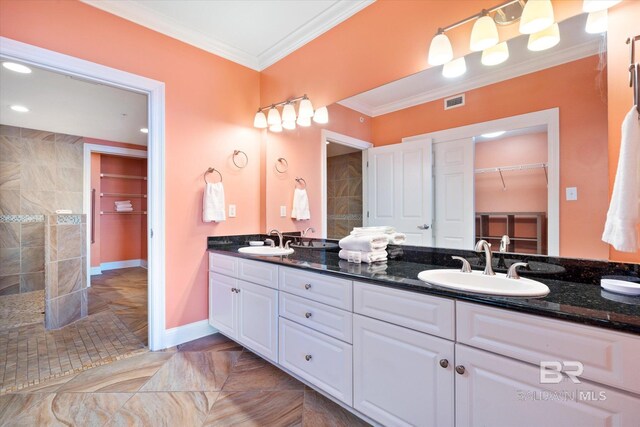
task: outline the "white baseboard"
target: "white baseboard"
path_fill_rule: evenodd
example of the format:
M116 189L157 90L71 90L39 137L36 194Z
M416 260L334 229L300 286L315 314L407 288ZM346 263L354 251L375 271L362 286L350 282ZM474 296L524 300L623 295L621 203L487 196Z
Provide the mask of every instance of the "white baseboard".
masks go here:
M116 269L136 267L142 267L142 264L144 261L146 269L146 260L138 259L133 259L131 260L117 261L111 262L101 263L100 267L101 271L111 270Z
M148 261L146 260L141 260L141 265L139 265L143 268L148 269Z
M216 333L218 330L210 326L207 319L185 325L165 330L164 333L164 347L167 348L181 344Z
M100 275L102 274L102 270L101 266L96 266L98 267L91 267L90 271L90 275Z

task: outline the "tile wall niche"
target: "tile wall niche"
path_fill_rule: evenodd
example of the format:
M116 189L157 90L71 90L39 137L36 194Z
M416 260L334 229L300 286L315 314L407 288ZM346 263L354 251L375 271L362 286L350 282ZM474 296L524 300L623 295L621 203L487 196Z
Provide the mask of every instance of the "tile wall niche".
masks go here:
M341 238L349 234L352 228L362 226L362 205L363 201L362 194L362 152L358 152L328 157L327 162L327 238Z
M44 267L45 259L44 243L46 215L52 214L56 209L70 209L75 213L82 213L83 141L81 137L37 130L0 125L0 295L21 293L45 289Z

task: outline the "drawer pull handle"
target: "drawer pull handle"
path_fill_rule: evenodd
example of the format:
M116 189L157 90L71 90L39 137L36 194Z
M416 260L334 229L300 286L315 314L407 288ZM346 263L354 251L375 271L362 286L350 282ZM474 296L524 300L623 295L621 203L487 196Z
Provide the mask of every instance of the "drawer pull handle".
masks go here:
M312 315L312 313L310 312L306 312L305 315L306 318L310 318Z
M449 365L449 363L447 359L441 359L439 362L440 366L443 368L447 368Z
M456 372L461 375L465 373L465 367L463 365L459 365L455 367Z
M305 355L305 360L307 361L311 361L312 357L312 355Z
M305 284L305 288L306 290L310 290L311 289L311 285L312 284L309 283Z

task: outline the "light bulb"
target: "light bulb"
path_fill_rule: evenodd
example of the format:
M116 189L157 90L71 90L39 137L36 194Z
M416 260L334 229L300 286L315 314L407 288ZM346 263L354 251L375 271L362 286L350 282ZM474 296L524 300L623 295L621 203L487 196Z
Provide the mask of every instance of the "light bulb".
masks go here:
M11 105L10 108L14 111L22 113L25 113L30 111L29 108L26 107L21 105Z
M296 126L295 121L283 121L282 124L282 128L289 130L294 130Z
M263 112L259 110L256 114L254 118L254 127L262 129L267 128L268 125L266 116L265 116L264 112Z
M321 107L316 110L314 115L313 117L313 121L319 124L324 124L328 123L329 119L328 115L328 111L327 107Z
M283 107L282 116L282 121L285 122L295 122L296 118L296 113L293 104L289 103L288 103Z
M299 116L296 122L297 124L298 125L302 127L309 127L311 124L311 118L307 117L301 117Z
M298 114L299 117L306 118L312 118L314 114L314 110L310 100L309 99L305 97L300 102Z
M481 61L483 65L489 66L493 66L502 63L508 59L509 55L508 46L506 42L502 42L502 43L484 50L483 49Z
M464 74L467 70L466 65L466 61L464 57L461 57L444 64L442 72L443 76L447 78L453 78L458 77Z
M2 64L4 68L9 69L9 70L23 74L29 74L32 72L31 68L21 64L12 62L3 62Z
M280 114L278 110L275 106L272 106L269 110L267 118L267 124L271 126L276 125L280 125L281 123L281 119Z
M531 34L542 31L552 25L555 21L552 3L550 0L529 0L525 5L521 16L519 30L522 34Z
M607 9L621 2L621 0L583 0L583 11L589 13L596 12Z
M494 20L489 15L484 15L475 22L471 32L470 45L470 49L473 51L480 51L496 45L499 40L498 30Z
M451 43L448 37L442 32L436 35L432 40L429 48L428 57L428 63L433 66L444 64L450 61L453 57L453 53Z
M529 50L534 51L540 51L548 49L553 47L559 43L560 39L559 27L557 23L556 23L546 29L536 33L530 35L527 46Z
M282 132L283 128L281 124L279 123L277 124L276 124L269 126L269 131L277 133Z
M588 15L585 28L585 32L592 34L597 34L602 33L607 31L608 27L608 16L607 9L606 9L595 12L590 12Z

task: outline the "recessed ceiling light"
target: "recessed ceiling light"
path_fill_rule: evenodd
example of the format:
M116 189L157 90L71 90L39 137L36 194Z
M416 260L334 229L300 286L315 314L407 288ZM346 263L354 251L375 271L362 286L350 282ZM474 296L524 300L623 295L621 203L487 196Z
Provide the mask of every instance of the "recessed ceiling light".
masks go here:
M26 107L21 105L11 105L10 108L14 111L24 113L31 111Z
M497 132L493 132L482 134L481 136L485 138L494 138L502 135L507 131L495 131Z
M148 134L149 131L148 128L142 128L141 127L140 132L147 134Z
M2 64L5 68L10 70L16 72L24 74L29 74L32 72L31 68L21 64L12 62L3 62Z

